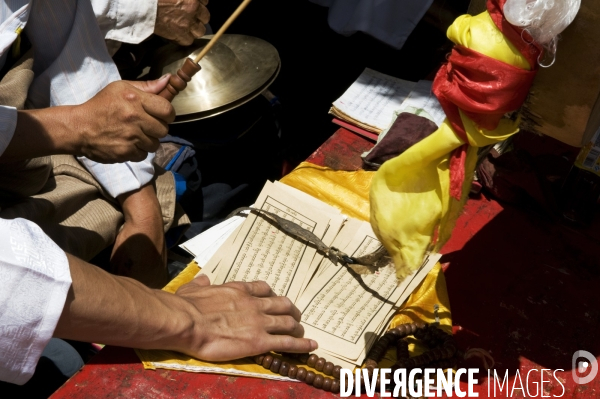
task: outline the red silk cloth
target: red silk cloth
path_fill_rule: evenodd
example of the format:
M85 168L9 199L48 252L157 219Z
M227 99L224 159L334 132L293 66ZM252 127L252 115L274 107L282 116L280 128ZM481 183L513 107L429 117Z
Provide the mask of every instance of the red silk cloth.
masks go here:
M532 67L531 71L521 69L492 58L460 45L455 45L446 64L441 67L433 81L433 91L442 106L453 129L465 143L453 152L450 159L450 195L460 201L465 175L466 152L469 144L466 132L459 113L459 108L468 117L481 127L493 131L504 114L517 110L525 100L537 71L537 60L541 52L540 47L534 44L530 36L521 30L509 24L504 17L502 10L506 0L488 0L488 11L495 24L504 35L523 55Z

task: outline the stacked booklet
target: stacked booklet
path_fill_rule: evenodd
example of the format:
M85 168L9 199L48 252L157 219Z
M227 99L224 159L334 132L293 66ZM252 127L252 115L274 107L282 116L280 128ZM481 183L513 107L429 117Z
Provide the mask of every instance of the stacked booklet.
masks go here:
M360 275L341 265L334 264L313 246L286 233L271 222L269 218L255 212L230 218L181 246L192 253L213 284L221 284L233 281L266 281L276 294L289 297L302 312L302 323L305 329L305 336L316 340L319 344L318 354L343 367L351 369L362 364L367 353L376 340L386 329L391 317L421 282L437 262L439 255L431 254L426 258L421 268L401 282L396 279L393 265L380 269L376 274ZM284 219L292 221L313 233L327 245L341 250L350 256L357 257L373 252L381 246L368 223L344 216L340 211L305 193L279 182L267 182L253 207L275 214Z
M376 139L377 135L386 130L393 121L398 113L409 112L426 117L440 126L445 118L445 114L438 101L432 92L432 82L425 80L417 82L408 81L389 76L367 68L339 99L334 102L329 112L335 117L334 122L357 133Z

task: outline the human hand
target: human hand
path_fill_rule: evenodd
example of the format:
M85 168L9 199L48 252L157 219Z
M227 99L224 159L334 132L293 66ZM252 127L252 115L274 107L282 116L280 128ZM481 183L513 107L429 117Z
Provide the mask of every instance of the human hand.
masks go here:
M300 312L287 297L276 296L268 285L261 281L247 283L243 282L233 282L220 285L211 285L207 276L199 275L191 282L179 288L176 295L191 303L194 337L191 344L176 349L205 361L227 361L260 354L270 351L279 351L295 353L310 353L319 347L314 340L302 338L305 332L300 322L301 316Z
M138 162L144 160L149 153L156 151L159 145L159 139L167 135L168 131L168 124L175 119L175 112L171 104L163 98L157 95L168 83L170 75L166 75L157 80L145 82L119 81L111 83L84 104L74 107L70 124L75 131L72 135L77 137L76 153L101 163L116 163L130 161Z
M195 38L200 38L205 34L206 30L205 25L209 22L210 14L206 6L209 0L159 0L158 4L156 21L155 26L155 34L178 43L185 46L192 44Z
M123 276L131 277L151 288L162 288L168 283L167 254L161 209L153 187L150 183L137 191L119 196L118 200L121 204L125 222L116 239L110 261L114 273Z

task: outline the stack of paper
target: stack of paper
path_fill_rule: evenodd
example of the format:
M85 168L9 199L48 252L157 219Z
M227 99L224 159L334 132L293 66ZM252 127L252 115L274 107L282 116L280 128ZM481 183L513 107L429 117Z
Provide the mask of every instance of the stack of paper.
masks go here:
M431 92L432 81L425 81L413 82L400 79L377 72L367 68L339 99L333 103L330 113L340 120L335 122L356 132L371 137L366 132L378 134L387 129L395 119L396 115L400 112L409 112L429 118L439 126L445 118L445 114L437 99Z
M395 110L399 109L414 87L415 82L406 81L383 74L367 68L339 99L334 102L330 112L334 116L370 132L379 133L388 127L391 121Z
M240 225L238 218L212 232L208 231L185 244L185 248L207 248L210 240L218 240L223 243L208 262L198 262L205 265L203 270L215 285L233 281L266 281L277 294L289 297L302 312L302 323L305 329L305 336L316 340L319 344L318 354L343 367L350 368L361 364L366 354L377 338L384 332L391 317L437 262L440 256L430 255L421 268L402 282L397 281L394 269L391 265L372 275L359 275L340 265L334 265L312 246L292 237L271 224L267 218L251 212ZM261 193L254 206L295 222L321 238L326 245L336 247L351 256L360 256L374 251L381 246L368 223L343 216L338 210L298 190L278 182L272 183L268 182ZM226 239L222 233L226 230L230 232Z

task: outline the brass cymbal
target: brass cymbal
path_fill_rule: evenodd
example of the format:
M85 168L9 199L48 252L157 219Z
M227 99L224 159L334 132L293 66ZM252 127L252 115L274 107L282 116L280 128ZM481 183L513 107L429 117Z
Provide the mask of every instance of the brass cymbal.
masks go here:
M262 39L241 35L224 35L199 63L202 68L172 102L177 114L176 123L197 120L217 115L239 106L259 95L274 81L280 71L280 60L277 50L270 44ZM187 57L193 58L208 42L212 36L207 36L195 41L191 46L183 47L172 44L166 45L158 50L150 72L151 77L159 77L166 73L176 73Z

